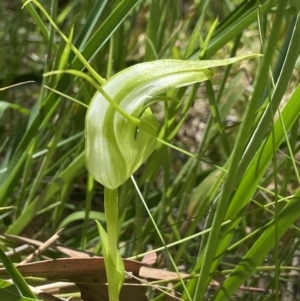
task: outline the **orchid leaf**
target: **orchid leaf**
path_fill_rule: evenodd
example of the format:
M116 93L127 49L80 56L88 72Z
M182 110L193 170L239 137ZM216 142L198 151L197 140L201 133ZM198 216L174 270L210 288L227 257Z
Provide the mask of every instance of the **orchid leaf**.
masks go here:
M109 79L102 87L105 96L101 90L96 93L89 106L86 118L86 146L85 155L87 168L95 180L110 189L115 189L124 183L140 166L156 148L156 133L158 126L155 115L149 115L149 111L143 113L145 104L149 98L167 91L173 88L178 88L211 79L214 74L208 68L227 65L248 58L254 57L255 55L241 57L222 60L198 61L164 60L142 63L125 69ZM138 125L118 113L107 101L107 95L127 114L140 121Z
M118 251L114 254L115 256L112 255L112 251L109 246L109 238L106 232L102 226L99 221L96 220L97 225L100 237L101 237L103 253L108 284L109 300L112 301L118 301L120 292L124 281L125 275L124 263Z

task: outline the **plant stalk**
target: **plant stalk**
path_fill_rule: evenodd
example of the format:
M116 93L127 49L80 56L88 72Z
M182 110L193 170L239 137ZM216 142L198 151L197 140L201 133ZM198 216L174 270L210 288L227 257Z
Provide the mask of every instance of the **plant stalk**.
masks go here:
M118 190L116 189L110 189L106 187L104 189L104 200L105 214L107 226L108 242L108 246L111 253L110 254L113 259L116 258L117 254L118 231Z

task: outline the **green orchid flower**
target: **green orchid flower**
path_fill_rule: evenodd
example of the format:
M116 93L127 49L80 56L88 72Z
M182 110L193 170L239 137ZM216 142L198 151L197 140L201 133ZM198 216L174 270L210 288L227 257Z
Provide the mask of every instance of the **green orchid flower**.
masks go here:
M102 91L98 91L90 103L86 117L86 148L85 155L87 168L95 180L110 189L115 189L124 183L145 161L156 148L156 133L158 125L157 119L145 105L147 100L172 88L176 88L211 79L213 72L207 68L230 64L239 60L251 57L251 56L211 61L196 61L164 60L142 63L125 69L109 79L102 87ZM114 103L118 105L122 112L117 111L107 100L108 95Z
M201 68L199 62L170 60L164 60L144 63L128 68L112 77L102 88L121 109L139 121L136 125L132 120L128 120L113 108L100 91L96 93L89 106L86 118L86 162L87 168L96 181L111 189L115 189L125 182L145 161L156 148L156 131L158 127L158 121L149 108L145 109L145 103L151 97L164 92L172 88L176 88L188 85L211 78L212 74L210 70Z

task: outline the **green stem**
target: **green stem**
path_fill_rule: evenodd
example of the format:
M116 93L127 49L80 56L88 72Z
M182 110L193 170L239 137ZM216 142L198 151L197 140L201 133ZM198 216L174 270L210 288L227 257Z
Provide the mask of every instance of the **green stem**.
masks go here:
M110 252L111 257L114 259L117 257L117 253L118 231L118 190L116 189L110 189L106 187L104 189L104 204L106 221L107 225L108 245Z

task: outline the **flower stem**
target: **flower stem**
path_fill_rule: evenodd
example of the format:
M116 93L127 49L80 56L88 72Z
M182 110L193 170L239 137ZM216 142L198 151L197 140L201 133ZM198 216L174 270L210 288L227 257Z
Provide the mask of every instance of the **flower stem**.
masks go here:
M104 202L105 212L107 227L108 241L108 245L110 252L110 254L112 258L116 258L118 252L117 248L118 236L118 190L116 189L110 189L106 187L105 186L104 193Z

